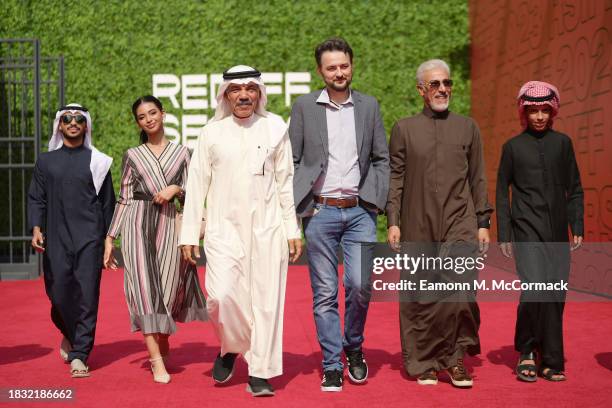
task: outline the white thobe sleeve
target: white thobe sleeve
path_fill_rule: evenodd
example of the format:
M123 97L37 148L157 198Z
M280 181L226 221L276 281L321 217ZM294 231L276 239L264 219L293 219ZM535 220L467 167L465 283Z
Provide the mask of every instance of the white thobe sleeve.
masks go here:
M186 195L185 200L179 245L188 245L199 246L199 240L201 221L204 214L204 205L207 195L211 179L211 168L210 164L208 146L206 138L206 130L202 129L189 166L188 176L185 191Z
M294 169L292 153L288 133L286 132L283 137L276 150L275 163L275 177L277 185L277 189L279 196L285 230L287 234L287 239L297 239L301 238L301 232L298 226L295 210L293 190L293 177Z

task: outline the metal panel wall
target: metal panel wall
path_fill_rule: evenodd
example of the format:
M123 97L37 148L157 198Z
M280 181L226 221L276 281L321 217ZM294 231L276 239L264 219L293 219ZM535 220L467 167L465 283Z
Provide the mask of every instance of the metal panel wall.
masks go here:
M27 191L35 161L41 149L41 139L44 131L45 139L51 131L55 110L64 103L64 69L62 57L55 58L41 57L39 40L34 39L0 39L0 279L22 279L33 278L39 275L39 257L33 253L29 243L32 237L27 229L26 209Z

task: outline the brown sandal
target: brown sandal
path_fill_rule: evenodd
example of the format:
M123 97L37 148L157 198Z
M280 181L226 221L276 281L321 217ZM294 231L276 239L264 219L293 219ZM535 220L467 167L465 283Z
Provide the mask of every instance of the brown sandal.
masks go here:
M72 377L75 378L81 378L90 377L89 368L79 359L73 359L70 363L71 368L70 372Z
M59 352L61 357L65 363L68 363L68 353L71 351L72 347L69 341L66 337L63 337L61 343L60 342Z

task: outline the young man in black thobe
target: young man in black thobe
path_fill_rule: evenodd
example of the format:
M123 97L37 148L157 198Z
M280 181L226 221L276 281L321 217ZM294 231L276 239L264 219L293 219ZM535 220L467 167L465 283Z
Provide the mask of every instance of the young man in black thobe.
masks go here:
M96 327L104 238L112 218L115 200L110 171L112 159L93 147L91 139L91 118L86 108L73 104L62 108L57 112L49 145L49 152L41 154L36 163L28 194L28 215L29 227L33 234L32 247L43 254L43 267L46 291L51 303L51 319L64 336L60 348L61 357L71 364L72 377L88 377L89 373L86 363L93 346Z
M516 258L517 273L523 282L538 283L567 282L569 277L570 251L579 247L583 239L583 191L571 139L566 135L552 129L553 119L559 110L559 94L557 88L545 82L531 81L522 86L518 96L518 106L523 132L510 140L503 146L497 181L496 204L497 208L498 238L503 254L509 258L512 254L512 241ZM529 382L536 381L537 370L535 353L539 353L539 373L549 381L565 381L562 327L562 318L566 291L547 292L523 291L518 308L515 337L515 348L520 354L517 366L517 379ZM572 232L571 248L568 242L568 225ZM508 188L512 190L510 203Z

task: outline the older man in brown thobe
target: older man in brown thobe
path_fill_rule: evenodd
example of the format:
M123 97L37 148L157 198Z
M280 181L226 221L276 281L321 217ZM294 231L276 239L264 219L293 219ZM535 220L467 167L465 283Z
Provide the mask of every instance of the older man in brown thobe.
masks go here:
M424 101L422 113L399 120L393 127L390 142L391 179L387 207L389 244L396 247L402 242L433 243L429 245L439 257L444 247L454 243L474 244L475 252L483 253L488 248L491 207L487 198L485 170L480 133L477 124L470 118L449 112L448 107L452 91L449 66L442 60L431 60L423 63L417 70L417 89ZM462 362L465 354L474 355L480 352L478 332L480 321L479 310L472 293L458 292L446 298L400 301L400 330L404 366L409 375L416 376L420 385L436 385L438 371L447 370L454 386L471 387L474 381Z

